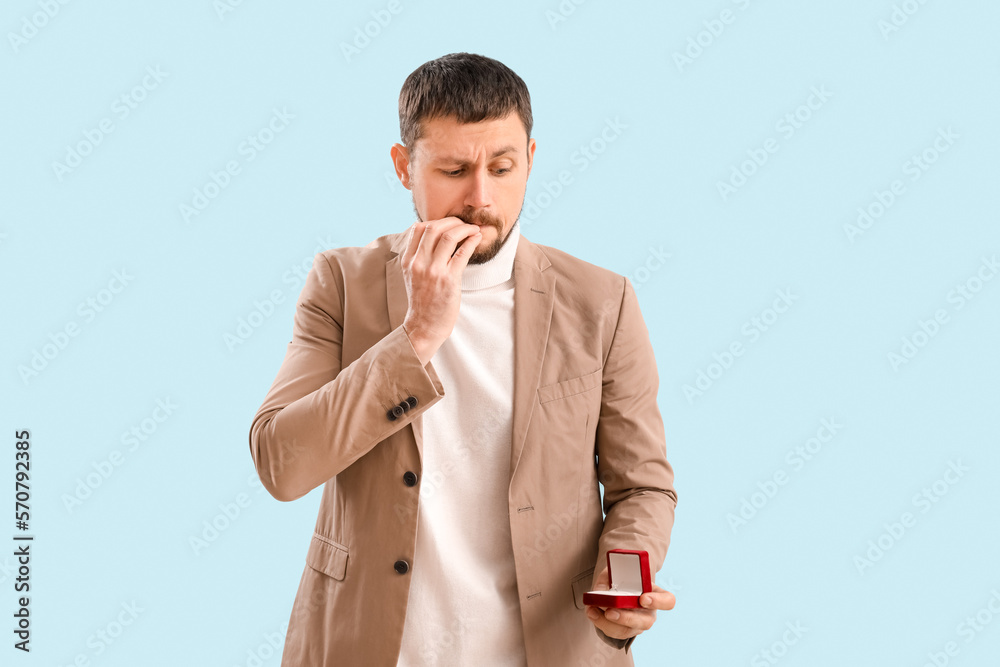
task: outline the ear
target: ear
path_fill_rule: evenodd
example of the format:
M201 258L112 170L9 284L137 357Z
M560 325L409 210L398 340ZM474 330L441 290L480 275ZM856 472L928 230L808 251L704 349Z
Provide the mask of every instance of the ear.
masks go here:
M533 164L533 157L535 150L536 146L536 142L533 138L529 140L528 147L528 176L530 176L531 169Z
M410 164L410 157L409 150L404 146L396 142L391 148L390 153L396 174L403 186L409 190L411 189Z

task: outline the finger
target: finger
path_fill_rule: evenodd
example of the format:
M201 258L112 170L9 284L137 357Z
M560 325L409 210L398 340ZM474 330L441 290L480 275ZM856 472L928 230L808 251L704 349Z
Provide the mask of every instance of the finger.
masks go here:
M453 275L457 278L464 270L471 258L482 238L481 232L477 232L465 239L456 250L454 255L449 259L449 266L452 270Z
M442 237L449 230L456 227L466 226L463 220L455 217L448 217L437 220L426 221L422 224L424 231L421 241L416 250L423 264L430 264L436 261L440 261L437 251L441 243ZM449 258L461 238L456 238L448 254Z
M655 610L639 610L617 609L610 609L605 612L605 619L613 623L640 631L648 630L653 624L655 620Z
M442 231L436 242L433 255L432 262L448 265L451 258L467 238L474 236L477 245L481 235L477 226L458 221L457 225L450 226Z
M409 231L409 237L407 246L404 250L401 261L406 262L415 255L427 224L419 221L413 224Z
M676 603L675 595L655 585L653 592L643 594L640 598L640 605L644 608L649 609L672 610Z
M609 637L620 639L625 639L637 635L641 630L636 629L616 623L607 619L604 613L598 608L594 607L589 607L587 613L588 617L594 625Z

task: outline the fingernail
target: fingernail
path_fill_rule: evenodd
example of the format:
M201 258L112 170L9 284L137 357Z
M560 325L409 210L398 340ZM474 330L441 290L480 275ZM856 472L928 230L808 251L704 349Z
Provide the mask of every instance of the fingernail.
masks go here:
M651 596L643 596L641 599L641 604L645 607L649 607L652 603L652 601Z
M609 620L613 621L617 620L620 616L619 612L615 610L610 610L605 613L605 617Z

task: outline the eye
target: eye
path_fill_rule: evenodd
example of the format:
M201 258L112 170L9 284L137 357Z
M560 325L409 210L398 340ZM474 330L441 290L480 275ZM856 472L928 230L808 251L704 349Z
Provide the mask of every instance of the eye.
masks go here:
M460 168L459 170L447 171L449 170L442 170L445 175L454 177L459 175L463 172Z
M502 175L507 173L511 171L511 168L502 168L497 170L496 171L497 174Z

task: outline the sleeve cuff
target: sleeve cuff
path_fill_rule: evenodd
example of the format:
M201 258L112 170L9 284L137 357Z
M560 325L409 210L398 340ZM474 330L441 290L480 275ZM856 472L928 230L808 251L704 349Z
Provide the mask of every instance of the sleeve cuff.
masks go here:
M635 636L625 639L620 639L609 637L598 628L594 628L600 638L606 643L615 648L620 649L624 649L627 654L630 647L635 639Z

